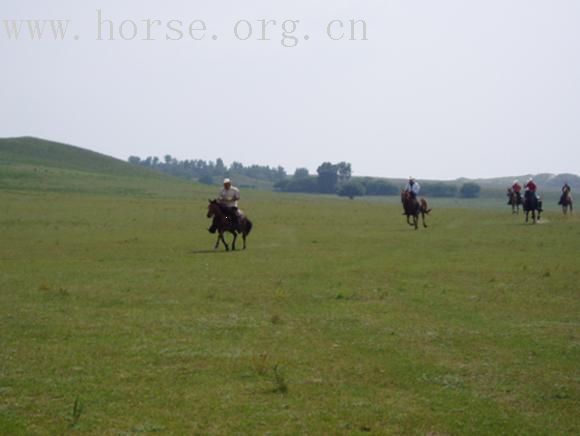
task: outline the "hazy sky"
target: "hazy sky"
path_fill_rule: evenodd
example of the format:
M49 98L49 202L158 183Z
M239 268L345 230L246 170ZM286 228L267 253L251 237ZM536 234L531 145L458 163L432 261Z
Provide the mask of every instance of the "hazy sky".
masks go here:
M543 172L580 172L580 0L299 0L285 1L229 0L185 1L1 0L0 15L0 137L29 135L62 141L118 157L172 154L180 159L198 158L284 166L289 172L300 166L314 171L322 161L349 161L357 175L430 178L480 177ZM55 19L71 20L64 41L55 41L48 27L43 41L31 41L26 22L18 40L9 38L4 20ZM350 19L366 20L368 41L349 41ZM335 19L344 22L345 39L334 41L327 35L327 25ZM282 21L299 20L295 33L282 41ZM193 31L199 42L189 37L189 22L203 19L208 31ZM97 9L114 27L114 41L109 40L109 22L103 22L100 42ZM262 19L277 21L267 28L268 41L262 41ZM236 38L234 24L247 19L254 33L247 41L248 23L240 23ZM340 37L340 25L334 21L331 34ZM167 26L182 30L183 39L174 41L180 34ZM143 20L150 20L150 35Z

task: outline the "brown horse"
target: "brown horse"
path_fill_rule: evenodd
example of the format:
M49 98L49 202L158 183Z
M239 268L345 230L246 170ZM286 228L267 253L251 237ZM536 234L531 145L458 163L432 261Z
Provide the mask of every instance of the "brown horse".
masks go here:
M507 193L507 195L509 199L508 204L512 206L512 214L519 214L519 209L522 202L521 198L512 188L508 188Z
M422 197L419 202L416 198L413 198L410 192L405 191L401 191L401 199L403 206L404 211L403 215L406 215L407 219L407 224L414 227L417 231L418 227L419 215L421 215L423 227L427 229L427 225L425 221L425 215L430 213L432 211L428 207L427 201ZM411 223L410 218L414 219Z
M226 251L229 251L229 247L224 238L224 233L228 232L233 235L232 250L236 251L236 246L235 246L238 233L242 235L243 241L243 249L246 250L246 238L252 230L253 224L244 214L240 213L237 219L237 225L233 222L231 217L226 214L220 205L216 200L209 200L207 218L213 218L213 223L217 229L218 233L218 237L214 249L218 249L220 241L223 243Z
M561 200L562 210L565 216L569 210L571 214L572 212L573 214L573 203L572 196L570 192L570 190L566 190L563 194Z

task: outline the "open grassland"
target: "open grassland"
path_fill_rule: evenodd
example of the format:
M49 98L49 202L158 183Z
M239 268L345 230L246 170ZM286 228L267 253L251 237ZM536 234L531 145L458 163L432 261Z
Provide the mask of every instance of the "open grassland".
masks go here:
M580 430L580 269L579 265L580 219L548 212L545 223L527 227L505 207L480 209L437 208L431 215L428 230L414 231L405 224L398 204L331 198L244 192L243 204L255 224L247 252L211 252L215 238L207 233L206 204L212 193L203 188L160 180L134 184L80 173L77 178L48 177L52 189L0 189L0 434L60 434L64 433L121 434L156 432L175 434L241 433L250 434L343 434L371 432L381 434L578 434Z

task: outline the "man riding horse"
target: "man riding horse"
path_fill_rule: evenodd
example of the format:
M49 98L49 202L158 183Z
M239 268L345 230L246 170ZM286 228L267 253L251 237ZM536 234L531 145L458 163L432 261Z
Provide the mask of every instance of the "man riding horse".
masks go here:
M524 186L525 191L524 196L524 207L526 222L528 221L528 216L529 212L532 212L532 218L535 224L536 220L536 211L538 212L537 217L539 221L542 211L542 202L540 197L537 193L537 186L532 178L530 177L527 182Z
M233 227L236 228L239 226L239 215L238 202L240 199L240 192L238 188L233 186L230 179L226 178L223 182L223 189L221 189L218 195L217 201L222 211L231 222ZM214 221L209 229L208 229L210 233L215 233L217 229L216 223Z
M562 194L559 201L558 205L565 205L569 196L571 193L571 188L567 182L565 182L565 183L561 190Z
M567 181L562 188L562 194L561 196L558 204L562 206L562 210L564 214L568 214L568 210L571 214L573 211L573 202L571 192L571 188L568 184Z
M518 180L516 179L508 190L508 196L509 198L508 205L513 205L512 194L513 193L515 194L517 198L516 197L517 203L514 205L522 204L522 200L521 195L522 186L520 185Z
M412 199L416 200L421 188L420 184L416 181L414 177L409 177L408 183L407 184L404 190L404 192L408 192Z
M407 223L417 229L418 225L419 215L422 219L424 228L428 227L425 222L425 215L432 211L428 207L426 200L422 198L419 202L417 198L421 188L418 182L413 177L409 177L407 185L401 192L401 198L404 210L403 215L407 215ZM409 222L412 217L413 223Z

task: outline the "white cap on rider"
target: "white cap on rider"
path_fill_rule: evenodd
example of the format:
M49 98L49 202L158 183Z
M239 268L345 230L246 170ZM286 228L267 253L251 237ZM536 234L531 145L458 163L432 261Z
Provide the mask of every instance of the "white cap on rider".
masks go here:
M415 181L414 180L416 179L412 176L409 176L409 180Z
M518 179L515 179L513 183L513 184L517 184L519 182Z
M531 176L528 180L528 182L533 182L533 178Z
M231 180L229 178L225 178L223 182L223 184L231 184Z

